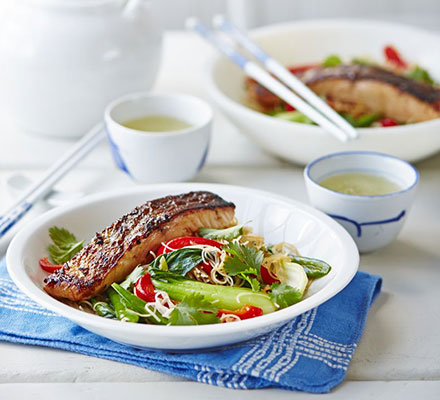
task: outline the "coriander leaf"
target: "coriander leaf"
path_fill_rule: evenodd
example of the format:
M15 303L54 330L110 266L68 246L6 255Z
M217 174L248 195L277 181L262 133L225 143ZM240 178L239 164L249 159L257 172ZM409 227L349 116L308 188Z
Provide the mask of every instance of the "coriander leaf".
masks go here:
M264 256L263 252L253 247L244 245L239 243L228 243L230 244L223 249L231 255L226 258L224 263L224 267L227 273L232 276L236 275L249 269L254 269L258 277L260 277L260 268L263 261Z
M51 260L56 264L63 264L70 260L72 257L82 249L84 241L77 241L74 235L67 230L63 228L59 228L55 226L50 228L49 229L49 235L52 240L54 244L50 245L48 248Z
M170 321L171 325L197 325L218 323L219 319L217 316L217 308L207 301L204 296L198 293L193 293L185 297L173 310L170 315Z
M49 233L50 237L56 246L61 247L63 247L72 243L76 243L77 241L74 235L70 232L64 228L59 228L55 226L50 228L49 229Z
M203 262L202 255L202 250L198 248L181 248L168 253L165 253L157 257L150 265L151 268L162 269L161 267L165 264L162 260L164 258L169 271L180 275L184 276L196 266Z
M253 292L259 292L261 287L261 285L259 281L254 277L252 277L243 273L240 273L239 276L249 284Z
M256 292L260 291L261 285L257 278L258 274L257 270L254 268L247 268L249 269L243 271L236 275L238 276L246 282L247 282L252 290L252 291Z
M198 234L204 238L213 239L217 239L232 240L236 238L241 235L242 235L243 231L243 225L237 225L232 227L224 229L201 228L198 230Z
M273 283L271 287L271 291L269 294L272 300L275 304L281 308L285 308L298 302L302 299L302 293L299 291L284 283Z

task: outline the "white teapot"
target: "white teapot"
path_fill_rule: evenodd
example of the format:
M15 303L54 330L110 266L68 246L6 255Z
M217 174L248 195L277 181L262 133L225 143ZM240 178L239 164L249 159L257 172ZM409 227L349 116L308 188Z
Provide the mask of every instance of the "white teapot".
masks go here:
M160 59L161 37L151 4L145 0L14 0L14 4L0 30L0 98L17 125L27 132L45 136L70 137L80 136L92 127L101 117L106 104L116 97L128 92L148 90L153 84L158 70Z

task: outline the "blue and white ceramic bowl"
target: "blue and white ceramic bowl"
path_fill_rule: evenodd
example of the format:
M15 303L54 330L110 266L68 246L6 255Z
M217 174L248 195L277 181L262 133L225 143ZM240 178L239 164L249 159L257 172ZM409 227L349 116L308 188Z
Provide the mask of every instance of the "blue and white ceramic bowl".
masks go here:
M402 227L414 199L419 178L418 171L410 164L398 158L385 154L373 152L354 151L330 154L313 161L306 166L304 173L309 198L313 206L328 214L344 226L354 239L360 252L369 252L386 246L396 238ZM332 175L348 172L358 172L379 174L399 184L401 190L388 194L371 196L346 194L334 191L320 186L319 182Z
M212 108L204 101L196 97L184 94L174 93L136 93L126 95L112 102L105 110L105 122L109 141L115 161L118 167L139 183L156 183L185 181L194 177L203 166L208 152L213 116ZM180 119L189 123L191 127L182 130L166 132L147 132L131 129L121 125L129 120L144 117L149 115L164 115Z

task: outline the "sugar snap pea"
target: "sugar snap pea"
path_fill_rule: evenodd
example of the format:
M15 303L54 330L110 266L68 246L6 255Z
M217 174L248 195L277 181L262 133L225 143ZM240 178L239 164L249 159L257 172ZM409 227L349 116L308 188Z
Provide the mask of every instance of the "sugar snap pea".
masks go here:
M146 308L146 302L122 287L118 284L114 283L111 288L121 297L125 305L128 309L140 314L146 315L148 312ZM150 309L150 313L155 314L153 315L144 317L150 322L154 324L166 324L169 322L167 319L163 318L161 314Z
M135 323L139 321L139 316L128 309L122 300L122 298L119 294L114 288L110 287L107 292L112 305L115 311L117 318L122 321Z
M296 263L302 266L306 273L309 278L314 278L314 279L322 277L328 274L331 270L331 266L322 260L300 256L293 255L291 257L291 261Z
M94 311L99 315L106 318L115 319L117 318L114 310L107 302L99 300L96 298L92 298L91 301L92 306Z

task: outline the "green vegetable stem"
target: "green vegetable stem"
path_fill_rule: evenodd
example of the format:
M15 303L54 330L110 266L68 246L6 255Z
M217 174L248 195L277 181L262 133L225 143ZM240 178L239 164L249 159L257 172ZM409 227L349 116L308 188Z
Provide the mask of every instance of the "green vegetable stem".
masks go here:
M217 239L232 240L240 236L243 232L243 225L238 225L228 228L224 229L202 228L198 230L199 235L205 238L212 239Z
M181 301L187 296L193 293L197 293L201 295L215 307L231 310L235 310L242 307L247 304L261 308L265 314L275 311L275 306L268 295L260 292L256 293L250 289L237 287L213 285L191 280L180 280L170 279L166 282L159 280L153 279L153 283L156 288L167 292L172 299L177 301Z

